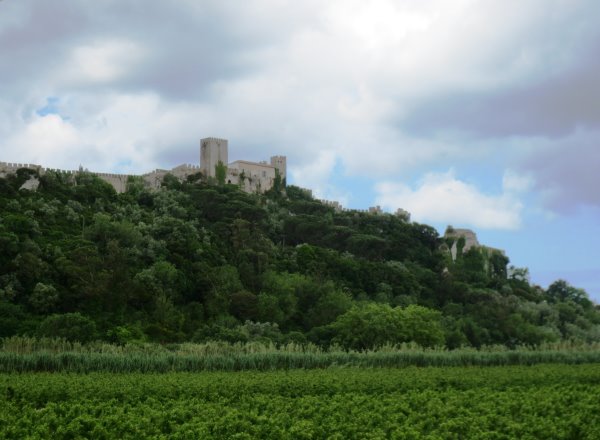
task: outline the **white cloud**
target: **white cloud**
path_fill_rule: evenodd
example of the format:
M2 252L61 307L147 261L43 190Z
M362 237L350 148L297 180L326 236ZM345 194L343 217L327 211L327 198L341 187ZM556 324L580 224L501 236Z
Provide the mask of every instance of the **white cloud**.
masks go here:
M23 126L14 136L10 137L3 142L3 152L16 162L27 162L56 168L65 164L57 162L56 157L71 157L81 144L81 138L76 128L68 122L63 120L59 115L51 114L45 116L36 117ZM74 169L71 165L68 169Z
M48 6L25 0L5 4L23 4L18 14L12 11L0 48L21 55L0 60L0 93L5 101L0 103L0 139L7 140L2 152L14 160L29 160L19 155L40 154L29 127L37 118L30 115L50 96L61 98L61 114L70 118L63 128L73 130L79 143L65 141L59 130L47 133L57 138L43 148L49 158L65 162L84 161L88 166L109 170L129 158L139 173L149 167L168 166L187 149L190 160L196 161L198 138L213 135L229 138L233 157L261 160L272 154L286 154L304 186L313 185L322 196L339 195L323 175L309 170L330 170L338 160L347 175L386 179L467 160L487 160L498 150L511 157L506 138L473 141L459 133L439 133L435 126L418 136L406 130L407 118L423 100L447 94L511 89L562 71L591 39L595 15L589 12L591 2L576 2L533 0L516 6L503 1L453 0L392 1L332 0L328 1L250 0L234 6L222 1L142 3L134 1L100 2L85 7L59 0ZM513 192L523 183L508 175L506 189ZM22 146L22 139L31 139L27 150L9 146L9 139ZM494 120L494 114L484 114L485 119Z
M385 182L376 185L377 203L386 208L392 210L403 208L410 212L414 220L424 222L445 223L449 224L471 226L484 229L519 229L521 222L522 204L510 194L490 195L482 193L475 186L455 178L453 171L441 174L429 173L424 177L415 189L401 183Z
M49 114L45 116L33 115L18 119L18 126L13 126L12 134L3 139L0 145L2 149L2 160L35 163L54 168L73 169L80 164L97 171L112 171L142 173L158 167L171 167L183 162L197 163L199 159L198 140L207 131L206 127L198 129L198 121L202 121L205 115L202 106L177 103L164 102L155 93L134 94L109 94L102 96L80 93L59 100L58 114ZM182 155L172 145L182 145L186 148Z
M144 50L138 45L131 41L121 40L108 40L80 46L73 49L63 69L59 69L57 81L66 83L71 85L83 83L106 83L120 79L127 74L131 67L141 60Z
M530 175L524 174L520 174L513 170L506 170L503 177L503 182L502 187L506 192L521 193L525 192L529 190L533 187L534 183L533 179Z
M292 182L300 186L312 189L315 197L320 199L331 197L328 193L330 188L329 184L329 180L334 170L337 161L337 157L333 151L329 150L325 150L320 152L316 158L314 163L310 163L304 166L290 166L289 172L292 178Z

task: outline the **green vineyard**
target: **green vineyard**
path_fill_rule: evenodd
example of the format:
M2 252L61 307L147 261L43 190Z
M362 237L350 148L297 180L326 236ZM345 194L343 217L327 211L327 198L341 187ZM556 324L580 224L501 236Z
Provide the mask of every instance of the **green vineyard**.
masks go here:
M600 368L597 364L487 367L408 368L337 368L262 372L258 371L149 374L113 374L29 373L0 375L0 438L107 439L171 438L177 439L221 438L242 439L258 438L288 439L374 439L403 438L461 439L468 438L501 439L600 439Z

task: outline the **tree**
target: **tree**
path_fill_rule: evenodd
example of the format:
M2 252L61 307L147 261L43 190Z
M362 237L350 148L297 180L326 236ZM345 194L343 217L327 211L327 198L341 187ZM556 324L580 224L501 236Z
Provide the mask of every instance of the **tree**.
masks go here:
M56 306L59 300L58 291L51 285L44 284L40 282L41 283L37 283L32 293L29 297L29 302L31 306L36 312L45 313L53 310Z
M356 306L339 317L331 326L335 333L334 342L338 343L347 348L362 350L367 349L371 349L383 345L387 343L394 344L406 341L407 337L402 326L399 314L388 305L381 304L370 303L362 306Z
M77 313L57 314L52 315L43 320L38 330L38 336L56 338L64 338L70 341L76 341L84 343L92 341L97 337L96 330L96 324L91 319L76 312Z
M230 298L230 313L237 318L243 321L248 320L255 321L258 316L258 300L257 296L247 291L243 290L238 292L233 293Z
M305 320L308 324L307 327L309 328L321 326L329 324L334 321L339 316L348 311L352 306L353 302L351 296L346 292L337 289L328 291L325 295L320 297L316 304L305 316Z
M284 312L281 308L279 303L279 299L274 295L269 294L265 293L260 293L258 296L258 302L257 306L258 312L258 320L261 322L273 322L279 324L284 323L286 317Z
M215 166L215 177L218 184L218 185L223 186L225 183L227 172L227 166L221 161L219 161Z
M412 304L401 310L402 314L401 318L404 327L404 331L408 334L408 339L422 346L430 347L443 345L445 341L444 333L442 328L441 321L442 316L439 311Z
M593 305L588 296L585 290L573 287L570 284L563 280L558 280L551 284L546 291L546 295L549 301L553 303L571 301L580 305L585 308L589 308Z
M163 293L155 297L152 323L146 329L146 333L153 338L162 342L177 341L181 340L184 336L181 329L185 319L181 311L177 309L173 303L172 299Z
M216 317L220 315L228 314L232 294L242 291L243 287L239 279L238 269L230 265L224 265L224 266L213 268L209 272L208 277L211 287L205 299L204 306L207 317Z
M495 250L492 250L489 256L489 273L491 278L493 279L502 281L507 279L507 266L509 262L509 258L504 255L500 252Z
M403 309L399 307L393 308L386 304L369 303L364 305L354 307L339 317L331 326L335 333L334 341L348 348L357 349L370 349L387 344L397 344L405 342L415 342L423 346L431 346L444 345L444 335L441 323L441 314L436 311L417 305L411 305Z

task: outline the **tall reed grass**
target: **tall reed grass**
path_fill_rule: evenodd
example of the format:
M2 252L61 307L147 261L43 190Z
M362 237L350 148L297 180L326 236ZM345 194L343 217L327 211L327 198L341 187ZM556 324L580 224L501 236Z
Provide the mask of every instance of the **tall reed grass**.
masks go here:
M566 343L550 344L533 348L523 347L512 350L502 346L451 350L441 349L425 349L412 344L405 344L398 346L383 346L378 349L360 352L344 350L340 347L325 349L310 344L306 345L292 344L281 346L260 343L234 344L215 342L196 344L187 343L166 345L152 344L132 344L121 346L98 342L89 344L74 343L59 339L13 337L2 340L0 347L0 372L73 372L77 373L100 372L128 373L133 372L177 372L306 369L337 367L401 367L412 366L429 367L531 365L545 363L579 364L586 363L600 363L600 344L583 345Z

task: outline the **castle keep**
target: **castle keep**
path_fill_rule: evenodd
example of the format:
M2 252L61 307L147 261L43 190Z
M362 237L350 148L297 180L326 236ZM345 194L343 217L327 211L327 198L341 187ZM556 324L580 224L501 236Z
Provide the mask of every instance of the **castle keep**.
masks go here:
M225 172L225 183L239 185L245 192L263 192L272 188L278 174L283 182L286 177L286 156L274 156L270 158L270 164L265 161L259 162L253 162L242 160L237 160L228 164L228 141L224 139L212 138L201 139L200 166L203 175L210 179L217 179L217 171L219 166L227 165Z
M157 169L137 177L142 177L147 186L154 189L160 188L163 178L168 174L172 175L183 181L189 176L200 172L206 181L216 181L219 167L224 173L225 183L239 185L241 189L247 192L263 192L272 188L278 175L282 181L286 178L286 156L271 156L270 163L239 160L228 164L228 140L210 137L200 140L200 165L183 164L169 170L165 169ZM84 170L67 170L47 169L39 165L0 162L0 177L5 177L9 174L14 174L19 168L27 168L37 170L40 175L50 172L63 172L69 174L75 174ZM119 194L126 191L129 175L124 174L89 172L111 185ZM36 178L32 178L21 187L25 189L36 190L39 183Z

